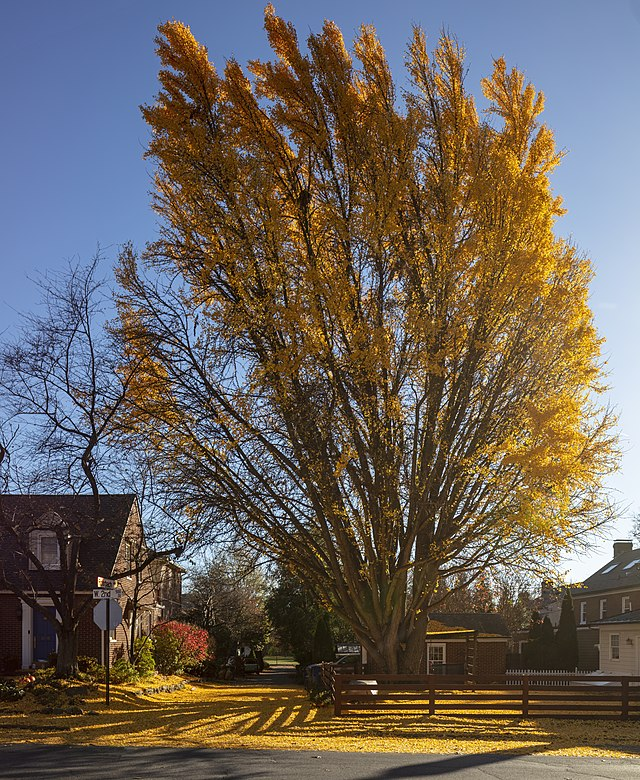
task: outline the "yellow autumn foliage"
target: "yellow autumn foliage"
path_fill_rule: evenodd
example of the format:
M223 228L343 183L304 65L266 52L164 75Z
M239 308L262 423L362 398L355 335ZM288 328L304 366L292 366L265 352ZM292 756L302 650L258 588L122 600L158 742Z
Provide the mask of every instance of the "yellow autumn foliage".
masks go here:
M553 231L563 208L548 179L560 159L551 132L541 121L544 97L499 58L481 87L491 106L482 118L465 84L463 51L445 35L430 54L422 30L415 29L407 51L408 91L397 90L381 44L372 27L363 27L350 50L331 21L301 49L294 29L267 6L264 24L275 60L250 62L246 71L232 59L220 75L184 23L169 22L159 27L160 93L143 111L152 133L147 155L157 166L154 205L163 222L160 237L138 258L130 247L122 255L120 313L129 356L143 365L128 419L164 464L167 487L177 500L196 508L212 526L229 523L268 553L290 565L353 626L374 659L387 670L417 668L427 614L439 578L449 572L550 557L611 514L603 480L615 466L616 445L611 415L597 401L603 382L599 341L588 304L591 263Z

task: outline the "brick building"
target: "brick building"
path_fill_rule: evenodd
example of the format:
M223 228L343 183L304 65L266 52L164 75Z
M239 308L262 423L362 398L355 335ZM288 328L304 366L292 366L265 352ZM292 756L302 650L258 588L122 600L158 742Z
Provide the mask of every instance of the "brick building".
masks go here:
M56 628L43 614L47 610L59 618L54 601L73 589L75 610L81 614L77 631L79 656L91 656L104 663L105 636L93 622L93 592L99 576L118 580L123 593L120 603L123 614L122 624L109 635L110 656L125 652L132 638L149 632L156 623L176 616L181 610L181 568L167 559L151 557L145 541L138 503L135 495L106 495L100 497L98 514L93 495L2 495L0 499L0 671L8 672L44 663L57 648ZM76 567L67 565L69 561L77 561Z
M461 674L465 672L479 674L505 674L507 652L511 638L509 630L501 615L494 613L431 613L426 640L426 650L424 660L424 671L431 673Z

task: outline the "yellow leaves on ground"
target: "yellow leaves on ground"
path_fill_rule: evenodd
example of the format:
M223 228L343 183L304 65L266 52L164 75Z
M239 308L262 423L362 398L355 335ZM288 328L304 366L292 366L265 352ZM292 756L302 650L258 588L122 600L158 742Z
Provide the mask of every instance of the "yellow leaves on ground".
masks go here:
M88 702L99 712L98 716L58 716L18 713L6 704L0 705L0 724L3 742L34 742L50 744L70 744L207 747L214 748L277 749L443 753L501 752L596 756L637 756L636 747L640 741L639 722L558 720L548 719L469 718L460 713L429 717L420 713L402 714L367 714L335 718L331 707L317 709L311 705L305 692L299 686L266 688L260 680L242 683L195 684L182 691L139 697L122 687L113 694L110 710L100 701ZM52 732L42 727L67 727L68 731ZM10 730L12 724L31 728Z

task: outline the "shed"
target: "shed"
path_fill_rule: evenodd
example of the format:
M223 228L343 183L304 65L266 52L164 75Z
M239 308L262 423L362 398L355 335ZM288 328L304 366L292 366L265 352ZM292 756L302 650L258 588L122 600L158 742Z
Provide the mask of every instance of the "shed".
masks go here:
M431 613L426 638L424 671L430 673L459 674L504 674L506 670L506 656L511 636L508 628L502 616L496 613Z

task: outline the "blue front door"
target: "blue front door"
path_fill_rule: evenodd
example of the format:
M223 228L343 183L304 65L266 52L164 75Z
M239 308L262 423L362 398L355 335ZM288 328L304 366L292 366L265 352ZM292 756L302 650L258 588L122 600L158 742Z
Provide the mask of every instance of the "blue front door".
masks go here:
M33 639L34 649L33 662L47 662L51 653L56 652L56 633L52 624L42 615L40 611L33 610ZM55 616L55 608L52 606L44 608L51 614Z

